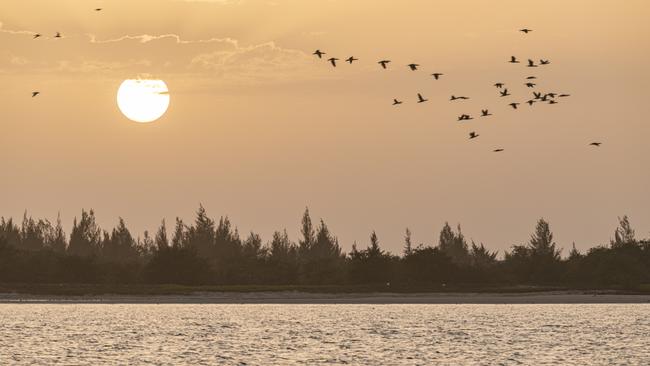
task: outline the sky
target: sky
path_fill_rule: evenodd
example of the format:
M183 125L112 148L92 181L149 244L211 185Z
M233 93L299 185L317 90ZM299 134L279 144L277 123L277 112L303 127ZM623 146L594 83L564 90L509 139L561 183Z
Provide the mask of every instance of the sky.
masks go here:
M573 242L581 250L609 242L620 216L628 214L639 237L650 237L650 178L649 109L650 4L646 0L610 1L593 0L526 2L515 0L488 1L288 0L59 0L4 0L0 2L0 156L0 216L21 218L25 209L31 216L55 219L60 212L68 234L74 217L93 207L102 228L110 229L123 217L133 232L155 231L163 217L170 223L178 216L189 222L201 203L212 217L229 216L242 234L253 230L269 240L273 231L284 229L297 241L301 215L308 205L314 219L323 218L346 251L354 241L364 247L375 229L384 248L399 254L406 226L412 230L414 243L435 244L443 223L461 224L465 236L500 252L528 240L538 218L546 218L566 256ZM116 104L116 92L123 79L160 78L169 86L170 110L158 121L143 125L124 118ZM536 90L572 94L555 105L522 105L532 94L523 84L530 75L538 77ZM342 60L353 55L360 60L352 65L341 63L335 68L311 54L316 48ZM534 69L507 62L512 54L521 59L550 59L552 64ZM513 95L501 99L493 83L504 82ZM477 117L461 124L455 120L463 112ZM470 96L468 101L449 102L451 94ZM380 59L392 60L387 71L376 65ZM478 119L482 108L489 108L493 116ZM412 72L405 66L413 61L422 67ZM430 101L415 104L418 91ZM509 102L522 102L519 111L511 110ZM437 82L429 75L434 72L445 73ZM393 98L404 100L404 105L391 106ZM518 32L523 26L534 30L528 35ZM481 136L469 141L468 132L475 131ZM593 140L604 143L600 148L588 146Z

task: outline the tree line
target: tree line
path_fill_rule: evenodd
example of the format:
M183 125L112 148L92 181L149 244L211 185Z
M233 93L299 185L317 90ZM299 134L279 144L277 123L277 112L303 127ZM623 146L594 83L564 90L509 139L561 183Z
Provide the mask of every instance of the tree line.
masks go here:
M170 232L164 219L154 235L146 231L142 237L134 237L121 217L116 227L109 231L103 230L97 224L93 210L83 211L79 219L75 218L69 237L63 230L60 218L54 223L44 219L37 220L25 214L21 224L5 218L0 218L0 283L63 283L225 285L376 285L424 289L456 284L477 286L510 285L555 285L589 287L621 287L630 288L650 283L650 239L638 240L627 216L619 219L619 224L609 244L596 246L584 253L577 251L574 245L568 256L563 258L547 221L539 219L528 243L513 246L500 258L482 244L466 241L459 224L455 229L445 223L436 244L413 245L409 228L405 231L403 252L398 256L382 249L377 233L371 232L368 247L362 248L355 243L349 253L343 252L337 238L322 219L314 223L307 208L303 214L299 241L293 242L285 230L275 232L267 243L253 231L243 238L227 217L221 217L218 222L208 216L202 205L197 211L195 220L189 225L177 218Z

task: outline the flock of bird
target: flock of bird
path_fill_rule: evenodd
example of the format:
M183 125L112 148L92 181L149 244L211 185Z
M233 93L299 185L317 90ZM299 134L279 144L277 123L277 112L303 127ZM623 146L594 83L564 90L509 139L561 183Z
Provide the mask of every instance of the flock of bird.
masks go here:
M42 37L44 36L40 33L35 33L34 35L33 33L32 39L37 39ZM41 94L40 91L33 91L31 95L33 99ZM56 32L53 38L63 38L63 36L60 32ZM103 8L97 8L93 9L95 12L99 12L103 10Z
M560 98L565 98L570 96L570 94L564 93L544 92L533 90L531 98L524 103L532 106L537 103L557 104ZM537 61L532 59L527 59L526 68L535 68L552 64L549 59L541 59ZM312 53L320 59L325 60L330 63L332 67L337 67L339 59L335 57L325 58L326 53L318 49ZM498 82L493 85L498 91L500 98L507 97L512 95L503 82ZM523 85L531 89L536 88L536 76L527 76ZM383 69L387 70L391 60L383 59L376 63ZM456 120L461 122L475 119L469 114L462 114ZM469 97L452 95L449 100L451 102L471 99ZM411 71L417 71L421 65L415 63L411 63L406 65ZM417 103L424 103L428 101L421 93L417 93ZM440 72L436 72L431 74L434 80L438 80L446 74ZM488 117L493 115L488 109L482 109L480 117ZM508 63L517 64L522 62L515 56L511 56ZM351 56L343 61L352 64L360 59ZM512 102L508 104L513 110L517 110L521 103L517 102ZM398 106L405 102L394 97L392 106ZM469 132L469 139L474 139L480 136L474 131ZM525 28L518 30L525 34L532 32L532 29ZM589 146L599 147L602 142L591 142ZM492 152L503 152L504 148L497 148Z

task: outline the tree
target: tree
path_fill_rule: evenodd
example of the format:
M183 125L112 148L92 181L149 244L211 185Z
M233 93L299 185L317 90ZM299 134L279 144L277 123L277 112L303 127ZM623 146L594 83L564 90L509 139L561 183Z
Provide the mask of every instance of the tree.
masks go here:
M440 250L451 258L454 263L463 266L469 264L469 254L468 247L461 230L460 223L457 228L457 233L454 233L448 223L446 223L440 233L439 242L439 246Z
M409 228L406 228L405 232L405 236L404 240L405 242L403 252L403 256L407 256L411 254L413 248L412 247L411 232Z
M549 223L542 218L540 218L536 226L535 231L531 236L529 247L530 247L532 256L538 258L543 258L554 261L558 261L560 258L560 251L556 249L556 245L553 239L553 235L550 229Z
M156 235L154 241L157 250L165 250L169 248L169 241L167 237L167 232L166 223L164 219L163 219L159 228L156 233Z
M68 248L68 252L73 255L82 256L96 255L100 247L101 239L101 230L95 220L94 212L92 209L89 211L82 210L82 216L78 223L76 217L74 220Z
M614 240L611 241L611 246L615 248L618 247L622 247L628 245L636 245L635 232L631 226L627 215L624 215L623 218L618 217L619 223L619 227L616 228L614 235Z
M282 232L277 231L273 233L273 237L269 245L268 255L267 259L270 270L267 274L271 283L280 284L291 284L296 283L298 271L298 247L289 239L286 229Z
M315 232L313 227L312 222L308 208L306 208L302 218L302 224L301 231L302 237L299 241L299 249L302 254L306 253L310 250L313 245L315 241Z
M120 216L118 224L112 231L110 235L106 235L106 238L103 242L101 250L102 256L110 261L121 262L133 260L138 257L138 248L136 247L136 243L122 218Z
M67 244L66 242L65 233L62 226L60 212L57 216L57 221L52 235L48 244L48 245L54 252L61 253L65 252Z
M209 258L214 257L215 237L215 223L212 219L208 217L205 209L201 204L197 211L195 221L193 226L189 227L187 235L187 241L189 246L195 249L198 255L204 257Z

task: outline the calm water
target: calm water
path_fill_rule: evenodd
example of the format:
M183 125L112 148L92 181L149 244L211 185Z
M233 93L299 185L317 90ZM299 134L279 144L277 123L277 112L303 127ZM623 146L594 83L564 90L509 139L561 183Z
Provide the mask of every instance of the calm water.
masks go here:
M529 365L555 364L650 365L650 305L344 305L242 305L48 304L0 304L0 364L111 364L222 364L226 365L349 364L382 365L482 364Z

